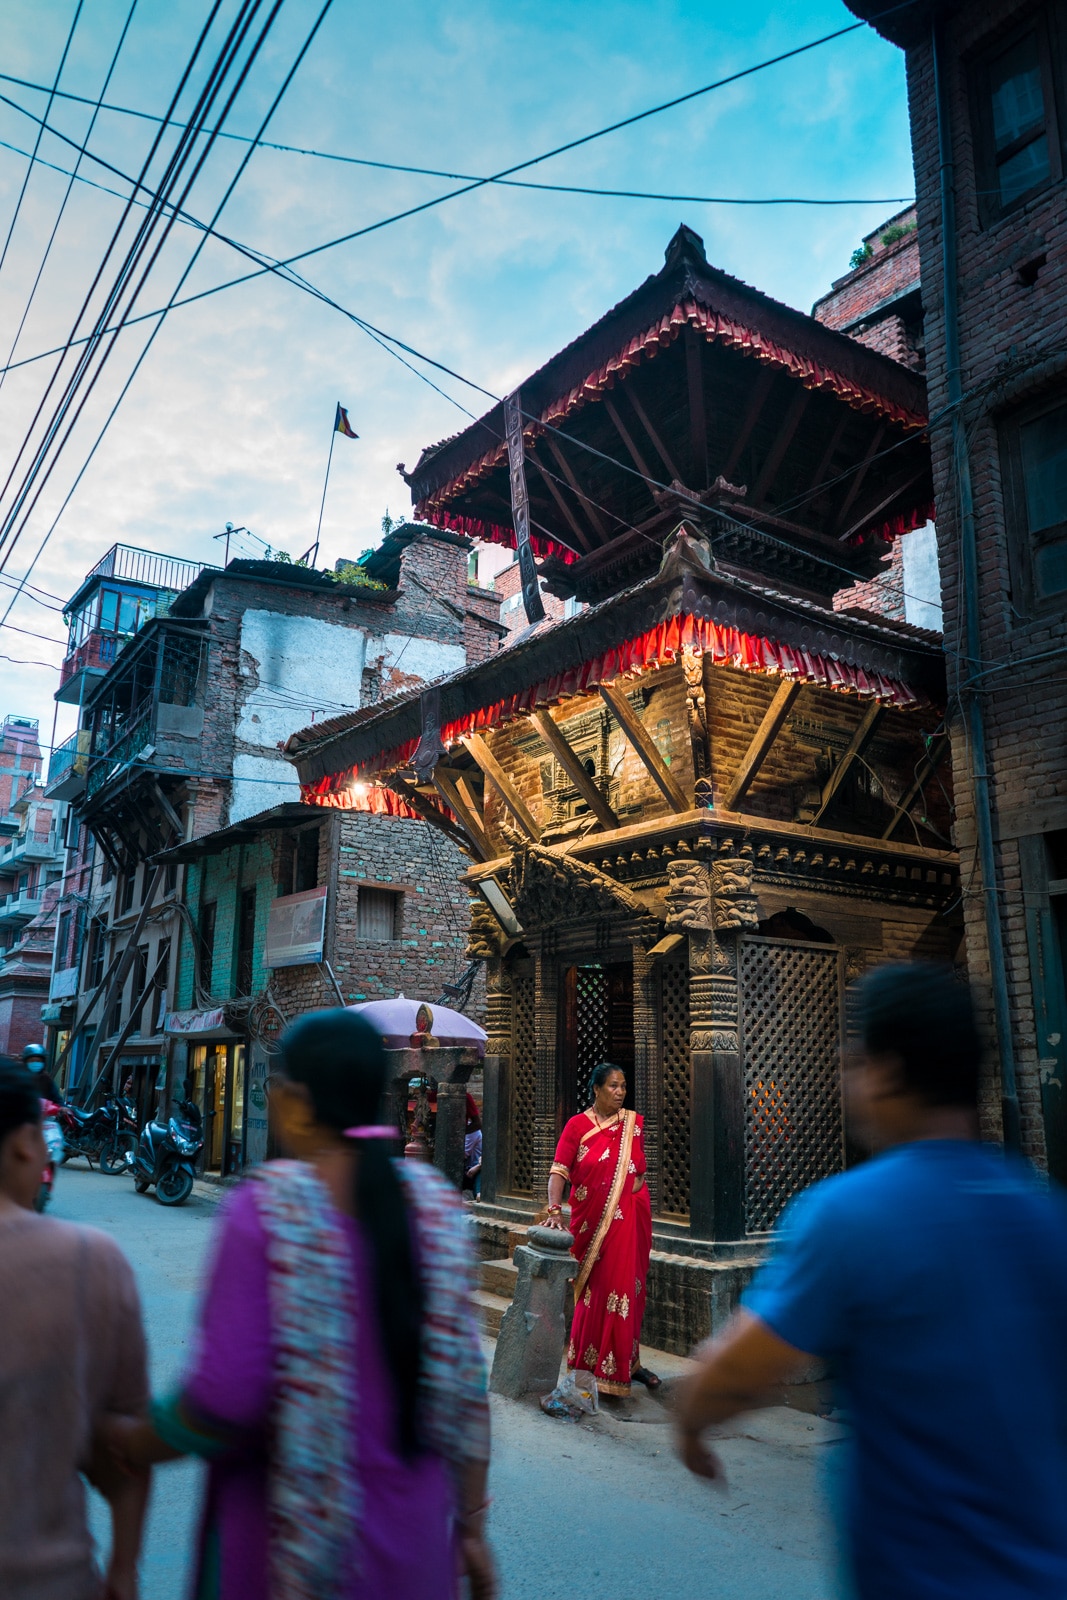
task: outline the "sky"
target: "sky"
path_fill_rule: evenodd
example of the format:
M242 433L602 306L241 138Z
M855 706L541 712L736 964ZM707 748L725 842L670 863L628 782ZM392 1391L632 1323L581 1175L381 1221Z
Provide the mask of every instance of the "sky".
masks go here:
M664 247L682 220L702 235L711 262L804 311L846 270L854 246L914 193L901 53L865 28L521 173L536 182L702 196L863 198L867 203L836 207L752 206L596 197L487 186L313 256L298 269L336 303L497 395L509 390L662 264ZM0 712L37 716L50 744L63 640L62 602L116 541L199 561L219 561L227 521L296 556L314 541L336 403L345 404L359 440L337 438L323 520L320 565L356 556L379 541L383 513L410 514L410 496L396 469L489 405L478 391L424 366L440 394L336 309L270 274L169 312L92 458L90 453L155 321L122 331L0 576L0 616L53 524L45 547L0 633ZM216 227L275 260L324 243L462 186L447 179L361 167L352 158L485 176L856 21L839 0L582 0L464 0L447 8L424 0L335 0L263 137L350 160L262 149L254 151ZM67 189L76 152L48 130L29 169L38 125L14 106L43 116L48 94L0 82L0 251L0 367L25 316L14 360L40 355L66 340L122 212L123 199L79 181ZM209 11L209 0L81 0L59 87L96 100L133 4L106 98L111 105L163 115ZM54 83L79 0L0 0L4 72L45 87ZM247 136L256 130L321 8L321 0L287 0L225 126ZM7 476L53 368L45 359L0 374L0 484ZM96 117L87 150L126 174L138 171L157 129L153 123L106 110ZM203 235L178 223L156 261L136 309L165 307ZM248 146L219 140L184 205L195 218L210 219ZM181 293L195 293L252 269L229 244L208 239ZM49 125L81 145L93 107L54 100ZM126 195L123 179L83 156L80 174ZM74 708L60 707L57 743L74 727ZM230 554L260 554L262 546L241 539ZM221 0L220 19L232 20L239 0Z

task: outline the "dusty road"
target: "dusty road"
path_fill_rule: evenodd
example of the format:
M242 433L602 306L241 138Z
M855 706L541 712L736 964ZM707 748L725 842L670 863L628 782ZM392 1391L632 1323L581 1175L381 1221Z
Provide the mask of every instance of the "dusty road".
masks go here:
M581 1425L546 1420L535 1406L495 1400L491 1533L498 1554L505 1600L566 1600L583 1591L626 1600L833 1600L828 1533L821 1511L817 1478L833 1464L841 1431L831 1423L780 1409L734 1424L721 1449L729 1474L729 1491L720 1494L685 1474L671 1453L668 1417L661 1403L643 1397L631 1409ZM77 1162L60 1172L53 1214L104 1228L119 1241L137 1272L145 1307L155 1388L164 1388L179 1375L188 1351L197 1290L217 1206L199 1193L175 1211L136 1194L129 1178L106 1178ZM180 1462L157 1472L143 1570L142 1600L185 1600L199 1493L199 1466Z

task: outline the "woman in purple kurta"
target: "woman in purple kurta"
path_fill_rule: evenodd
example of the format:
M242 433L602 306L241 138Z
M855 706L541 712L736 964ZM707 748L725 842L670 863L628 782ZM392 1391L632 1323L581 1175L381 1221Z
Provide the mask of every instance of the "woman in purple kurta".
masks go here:
M483 1537L488 1446L484 1364L471 1312L472 1266L459 1196L429 1167L391 1159L382 1136L394 1133L371 1122L384 1085L385 1063L380 1040L366 1020L339 1010L305 1016L282 1037L281 1071L272 1088L272 1117L282 1144L301 1159L267 1163L244 1182L223 1205L191 1365L174 1397L154 1405L151 1420L114 1419L107 1436L114 1451L130 1466L197 1453L210 1463L194 1596L202 1600L453 1600L459 1571L466 1571L474 1600L491 1600L496 1583Z

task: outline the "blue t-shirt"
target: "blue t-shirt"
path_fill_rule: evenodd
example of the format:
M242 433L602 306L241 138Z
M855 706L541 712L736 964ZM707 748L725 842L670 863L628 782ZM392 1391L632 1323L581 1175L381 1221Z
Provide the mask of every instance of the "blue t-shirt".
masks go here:
M944 1140L903 1145L803 1193L786 1214L782 1243L746 1293L744 1304L788 1344L832 1363L854 1428L842 1510L856 1593L864 1600L1012 1600L1067 1596L1067 1202L1059 1192L1047 1193L1026 1165L978 1143Z

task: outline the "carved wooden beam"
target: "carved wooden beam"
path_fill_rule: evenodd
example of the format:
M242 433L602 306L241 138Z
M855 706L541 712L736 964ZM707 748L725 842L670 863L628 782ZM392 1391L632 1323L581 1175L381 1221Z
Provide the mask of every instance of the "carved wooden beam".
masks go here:
M602 403L631 459L638 471L647 479L655 481L654 475L646 462L621 416L610 395L606 391L602 397ZM651 482L648 487L651 493Z
M619 820L547 709L531 713L529 720L546 746L556 758L603 828L614 831L621 826Z
M536 842L540 840L540 830L533 816L505 771L491 751L487 743L480 735L472 734L462 738L461 742L476 762L525 833Z
M861 517L841 533L840 538L841 542L847 542L868 523L884 511L899 497L905 493L929 472L929 467L925 463L904 482L896 484L892 490L875 505L866 509Z
M896 808L889 822L880 836L882 840L889 840L899 824L921 792L924 784L929 780L950 747L949 737L945 735L931 743L926 755L917 772L913 782Z
M740 459L767 399L774 381L775 371L768 365L764 365L756 378L748 406L741 421L738 433L728 456L720 469L723 477L729 480Z
M539 460L532 447L527 451L527 459L536 466L545 485L574 536L586 553L591 553L596 546L582 527L572 509L568 504L553 477Z
M860 758L872 739L885 714L885 706L874 700L867 709L847 749L824 786L818 808L811 821L812 827L818 824L841 787L852 765Z
M689 410L690 441L695 487L702 490L708 486L708 446L705 408L703 355L705 340L692 326L687 326L684 333Z
M692 807L692 802L684 793L662 758L653 740L636 715L625 695L613 686L600 683L599 692L648 772L675 813L688 812Z
M642 404L632 380L626 384L624 391L627 395L637 417L667 470L669 480L673 481L684 482L683 477Z
M747 503L757 506L762 503L772 483L810 401L810 391L801 386L794 395L777 432L773 445L765 458L755 485L750 493Z
M490 845L472 797L464 784L452 774L443 770L439 764L433 772L433 783L438 792L462 822L474 848L482 860L488 860L494 853Z
M870 466L880 447L886 431L884 422L876 429L863 459L854 474L852 482L839 510L834 531L840 537L845 537L839 532L847 523L848 515L859 493Z
M796 680L782 679L730 785L723 802L724 810L735 811L750 788L765 760L802 686Z
M589 520L603 542L608 542L609 535L594 502L584 493L556 438L550 433L546 433L544 437L546 445L570 486L582 502Z
M469 849L470 843L468 835L412 784L395 775L384 781L386 786L401 796L425 821L438 828L464 849Z

